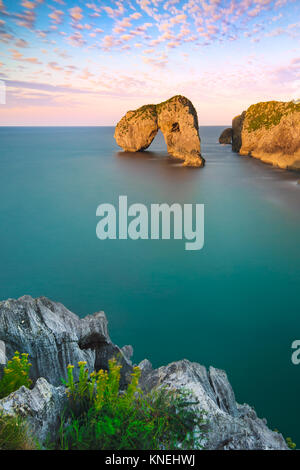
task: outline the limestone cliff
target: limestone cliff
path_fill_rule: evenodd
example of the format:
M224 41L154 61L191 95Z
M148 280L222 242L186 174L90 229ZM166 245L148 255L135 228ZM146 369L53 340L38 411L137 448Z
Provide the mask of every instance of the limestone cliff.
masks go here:
M241 116L233 120L233 128L235 125L233 150L239 151L241 155L249 155L262 161L284 169L300 170L300 103L271 101L258 103L251 106Z
M114 136L118 145L125 151L134 152L142 151L148 148L160 128L162 132L170 155L184 161L183 166L203 167L205 161L201 155L201 147L197 114L195 109L191 102L185 97L179 95L173 97L166 101L156 105L145 105L133 111L128 111L124 117L120 120L116 127Z
M32 378L34 382L34 388L30 390L23 386L19 390L0 400L0 412L22 416L26 419L31 430L42 443L49 437L56 435L60 422L60 416L65 407L67 398L64 389L61 385L61 377L65 377L68 364L75 364L74 374L78 377L77 360L86 360L89 370L107 368L107 360L117 354L122 362L123 378L125 382L132 371L131 357L133 348L126 346L121 349L112 343L108 335L106 317L102 311L81 319L60 304L43 297L36 299L26 296L16 299L9 299L0 303L0 340L5 343L8 359L17 351L28 353L32 364ZM281 434L272 431L266 426L266 421L258 418L254 410L248 405L239 405L236 401L233 390L224 371L213 368L207 369L199 364L183 360L153 370L149 360L144 360L139 365L141 369L141 387L147 391L160 386L171 387L175 389L190 389L198 400L197 405L193 404L206 412L207 424L207 434L202 444L208 449L288 449Z
M246 112L245 111L240 115L235 117L232 122L232 150L236 152L239 152L242 144L241 137L242 130Z

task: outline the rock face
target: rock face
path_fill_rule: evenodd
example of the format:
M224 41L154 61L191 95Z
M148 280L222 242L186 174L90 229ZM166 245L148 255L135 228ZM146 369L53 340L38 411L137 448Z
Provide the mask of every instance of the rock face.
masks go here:
M7 363L6 350L5 343L2 341L0 341L0 377L1 379L2 371Z
M242 132L243 124L245 117L246 113L245 111L240 115L235 117L232 122L232 150L236 152L239 152L242 144L242 139L241 134Z
M142 151L148 148L156 135L159 129L162 131L167 147L168 153L174 157L184 161L183 166L203 167L205 161L201 155L201 146L200 142L198 120L196 111L191 102L185 97L178 95L162 103L155 105L145 105L133 111L128 111L124 117L120 120L116 127L114 136L118 145L125 151L134 152Z
M61 385L61 378L66 379L68 363L76 366L79 361L87 361L87 367L91 370L108 367L108 359L115 355L119 355L123 365L123 382L132 370L130 363L119 348L111 342L107 330L107 320L104 312L99 312L81 319L61 304L42 297L35 299L29 296L23 296L17 300L9 299L0 303L0 340L5 341L7 358L11 358L17 350L23 353L28 353L32 364L31 371L31 377L34 381L43 376L53 385ZM74 376L77 377L78 368L74 368Z
M222 144L231 144L232 142L232 128L226 128L221 134L219 138L219 143Z
M158 122L156 109L156 105L146 105L133 111L128 111L124 117L119 122L116 127L114 136L118 145L124 149L125 151L132 152L142 151L148 148L152 142L158 131Z
M239 120L237 117L235 124L236 130L234 133L236 137L235 145L233 145L233 150L240 152L241 155L249 155L262 161L284 169L300 170L300 103L271 101L256 104L249 107L247 111L243 113L244 118Z
M67 402L67 398L64 387L55 387L47 382L44 378L39 378L32 390L22 386L19 390L0 400L0 409L4 414L13 415L17 415L26 419L32 434L37 437L40 443L44 444L48 437L56 434L59 428L61 415Z
M140 365L142 370L141 383L143 389L149 391L158 386L166 386L176 389L185 388L191 390L200 403L196 406L205 411L208 424L207 433L203 448L216 450L263 449L270 449L287 450L287 445L281 434L272 431L266 426L266 421L258 418L254 410L248 404L240 405L236 402L234 393L225 372L211 367L207 371L205 367L197 363L192 363L186 360L175 362L155 370L151 368L149 361L145 360Z
M65 387L60 386L62 377L66 378L66 368L69 363L75 365L81 360L87 361L87 367L91 370L107 367L108 358L119 355L123 365L123 384L127 382L132 369L130 358L133 352L132 347L127 345L121 349L112 343L107 333L107 322L104 312L99 312L81 319L60 304L43 297L34 299L28 295L15 300L10 299L0 303L0 341L5 341L7 358L11 358L16 350L28 353L32 364L31 377L35 382L34 388L30 390L24 387L0 400L0 411L10 414L18 414L27 419L31 431L44 443L49 434L53 437L57 431L61 414L66 403ZM147 359L139 365L142 371L140 384L144 390L149 391L158 386L190 389L199 400L198 406L207 413L207 434L203 443L206 449L288 449L281 434L273 432L268 428L265 421L257 418L255 411L247 405L236 404L234 393L225 372L211 367L208 372L204 366L184 360L153 370L151 364ZM74 372L75 378L78 371L75 367Z

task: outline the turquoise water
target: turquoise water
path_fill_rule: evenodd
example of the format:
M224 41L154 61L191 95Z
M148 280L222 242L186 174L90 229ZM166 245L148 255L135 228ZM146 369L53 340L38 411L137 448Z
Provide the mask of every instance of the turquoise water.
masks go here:
M184 358L225 369L235 390L238 401L254 405L259 415L266 418L272 428L277 428L300 444L299 407L300 367L291 364L291 342L300 338L299 295L300 273L300 186L296 184L299 174L278 170L247 157L240 157L232 153L230 146L220 146L217 142L222 127L204 127L200 129L203 153L207 163L204 169L195 170L182 167L168 159L163 139L159 135L147 153L130 155L119 153L113 138L113 128L0 128L1 258L0 283L0 298L44 295L63 303L71 310L82 316L101 309L107 313L112 340L120 345L133 344L135 351L134 360L138 362L147 356L155 366ZM185 251L183 241L149 240L100 240L96 238L96 207L103 202L117 204L119 195L127 195L129 204L136 202L147 204L158 202L205 203L205 245L201 251Z

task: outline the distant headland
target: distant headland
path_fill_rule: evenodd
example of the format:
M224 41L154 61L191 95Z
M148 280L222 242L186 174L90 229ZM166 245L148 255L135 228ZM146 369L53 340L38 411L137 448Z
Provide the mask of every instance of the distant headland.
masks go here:
M300 170L300 99L288 102L282 102L276 101L262 102L252 105L240 115L235 117L232 122L232 129L223 131L219 139L220 143L232 143L232 147L233 151L238 152L242 155L247 155L283 169Z

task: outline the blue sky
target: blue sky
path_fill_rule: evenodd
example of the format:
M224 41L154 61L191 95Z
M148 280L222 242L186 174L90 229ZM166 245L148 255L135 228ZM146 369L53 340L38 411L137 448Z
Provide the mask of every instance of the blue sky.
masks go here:
M184 94L193 101L198 111L200 124L227 124L237 114L254 102L273 99L288 100L300 96L300 2L293 0L134 0L130 1L68 0L0 0L0 78L5 81L7 90L7 104L0 107L0 124L5 125L114 125L126 110L151 102L158 102L176 94Z

